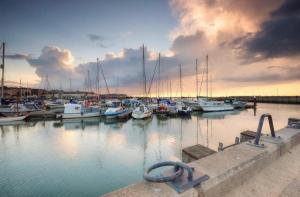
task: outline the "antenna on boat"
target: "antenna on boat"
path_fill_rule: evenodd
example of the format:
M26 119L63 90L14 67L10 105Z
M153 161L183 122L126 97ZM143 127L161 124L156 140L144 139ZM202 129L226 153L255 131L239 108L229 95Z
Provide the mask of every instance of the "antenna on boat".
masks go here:
M5 42L3 42L2 45L2 62L1 66L2 72L1 87L1 99L5 98L4 97L4 71L5 65L4 67L5 63Z

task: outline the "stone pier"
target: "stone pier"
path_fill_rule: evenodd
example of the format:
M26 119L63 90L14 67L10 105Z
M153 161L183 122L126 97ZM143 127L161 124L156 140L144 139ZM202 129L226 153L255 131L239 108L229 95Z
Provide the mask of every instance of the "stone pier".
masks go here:
M150 183L145 181L137 183L113 192L109 193L103 196L110 197L133 196L153 197L151 196L205 196L209 197L230 196L254 196L258 197L277 196L300 196L300 129L290 128L284 128L276 131L276 139L269 136L261 136L261 142L265 145L262 147L258 147L248 142L244 142L220 152L215 153L198 160L192 161L189 165L195 169L195 172L208 175L209 179L205 181L201 184L182 193L178 193L165 183Z

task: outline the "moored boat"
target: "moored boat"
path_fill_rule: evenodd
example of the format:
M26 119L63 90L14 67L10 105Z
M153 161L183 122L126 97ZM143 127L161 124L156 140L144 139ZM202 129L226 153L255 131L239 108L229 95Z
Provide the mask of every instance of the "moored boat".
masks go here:
M4 124L9 122L20 121L25 119L27 117L25 116L16 116L12 117L1 117L0 120L0 124Z
M77 118L85 118L94 117L98 117L100 116L100 112L98 108L90 107L85 107L81 104L68 103L70 104L64 104L64 113L57 117L60 117L64 119Z
M203 112L208 112L225 111L230 111L234 109L235 108L231 105L227 104L222 101L213 101L205 99L199 99L199 101L198 101L200 106L201 106Z
M180 101L176 103L176 107L178 115L183 116L187 116L191 115L192 109L184 104L184 103Z
M130 116L131 111L128 109L124 108L120 106L118 107L110 107L105 111L104 116L109 119L118 118L125 118L126 116Z
M135 119L143 119L148 118L152 116L152 110L151 110L146 106L143 104L134 109L132 113L132 117Z

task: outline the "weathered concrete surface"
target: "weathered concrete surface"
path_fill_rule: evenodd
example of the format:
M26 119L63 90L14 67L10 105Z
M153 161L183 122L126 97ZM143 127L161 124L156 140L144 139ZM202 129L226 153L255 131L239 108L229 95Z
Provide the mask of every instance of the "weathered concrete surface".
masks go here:
M238 188L246 187L249 180L261 176L260 173L265 170L275 168L270 166L274 166L284 157L299 149L297 145L300 143L300 129L285 128L276 132L277 135L280 135L280 138L273 138L265 136L261 138L264 148L260 148L244 143L238 145L196 161L190 163L190 166L194 167L197 173L207 174L210 178L200 185L181 194L178 194L166 184L159 184L142 182L114 192L110 193L104 196L187 196L223 196L233 192L233 195L239 196L243 196L242 189L238 192ZM298 186L296 177L286 177L288 180L285 186L279 191L277 196L288 194L290 187L295 188ZM279 176L285 173L285 170L289 167L288 162L281 165L283 170L281 172L277 172ZM295 158L299 163L299 158L290 156L290 162L295 164L294 168L296 168ZM275 177L269 181L277 183ZM269 189L273 189L271 186Z
M141 183L134 184L129 186L105 195L103 196L108 197L123 197L127 196L134 197L162 197L160 196L169 197L174 197L178 196L185 197L195 197L199 195L195 189L191 189L187 191L182 194L179 194L169 186L167 184L163 183L157 183L139 182Z
M291 196L300 197L300 145L298 145L292 149L285 154L277 160L272 163L268 166L263 169L256 175L250 178L245 182L243 184L227 193L226 197L239 197L241 196L250 197L254 196L259 197L279 196L281 197L286 196L293 197Z

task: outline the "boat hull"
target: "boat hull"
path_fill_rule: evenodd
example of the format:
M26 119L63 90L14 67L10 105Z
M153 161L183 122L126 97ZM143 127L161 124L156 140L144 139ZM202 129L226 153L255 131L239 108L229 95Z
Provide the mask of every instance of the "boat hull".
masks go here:
M63 114L62 113L61 118L65 119L80 118L85 118L96 117L100 117L100 113L98 112L93 112L89 113L69 113Z
M132 116L134 119L144 119L148 118L152 116L152 112L142 113L134 113L133 111Z
M16 121L20 121L25 119L27 117L25 116L20 116L16 117L4 117L0 118L0 124L5 123Z
M211 112L226 111L230 111L234 110L234 107L230 105L222 106L212 106L214 105L210 106L209 105L207 106L201 106L202 110L202 111L207 112Z

